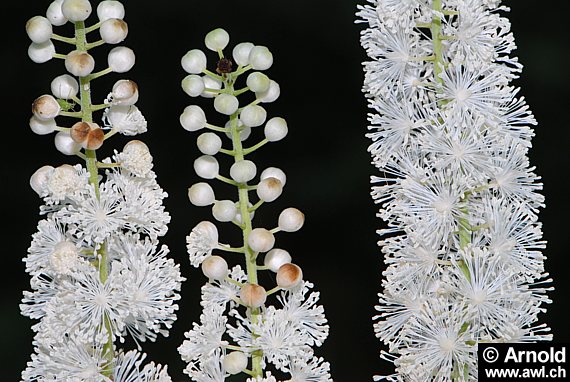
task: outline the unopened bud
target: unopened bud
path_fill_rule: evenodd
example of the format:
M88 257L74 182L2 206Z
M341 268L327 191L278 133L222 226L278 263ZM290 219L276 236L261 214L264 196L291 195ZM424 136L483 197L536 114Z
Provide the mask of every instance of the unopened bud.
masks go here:
M61 6L62 13L69 21L76 22L85 21L90 15L92 11L92 8L89 0L64 0Z
M241 289L240 293L240 297L243 303L247 306L253 308L257 308L262 306L266 302L267 296L266 290L262 286L255 284L245 284Z
M129 80L118 80L114 85L112 91L113 104L126 105L133 105L137 102L139 97L139 93L137 84L133 81Z
M126 22L120 19L108 19L102 23L100 29L100 33L102 40L109 44L117 44L125 40L128 34L128 26Z
M300 267L294 264L290 263L286 263L281 266L278 271L276 277L277 285L282 288L287 289L292 288L298 285L302 280L303 275Z
M272 232L266 229L262 228L256 228L251 231L248 237L248 244L251 249L255 252L266 252L272 249L275 243L275 238Z
M48 120L53 119L58 116L61 109L59 104L53 96L49 95L42 95L35 100L32 105L32 112L38 119L43 120Z
M283 188L281 183L278 178L271 177L267 177L269 178L264 179L259 183L256 191L259 198L265 202L271 202L277 199L281 195Z
M204 275L210 279L217 280L223 280L228 274L228 265L226 261L222 257L213 255L215 256L208 256L202 263L201 268Z
M290 263L292 259L290 254L285 250L277 248L274 248L265 255L264 261L264 265L274 272L278 272L281 266L287 263Z
M305 218L303 213L299 210L295 208L288 208L283 210L279 216L278 221L278 226L282 231L289 232L294 232L299 230L303 226Z
M93 57L89 53L82 51L74 50L67 55L65 61L65 66L68 72L78 77L84 77L92 73L95 67L95 62Z

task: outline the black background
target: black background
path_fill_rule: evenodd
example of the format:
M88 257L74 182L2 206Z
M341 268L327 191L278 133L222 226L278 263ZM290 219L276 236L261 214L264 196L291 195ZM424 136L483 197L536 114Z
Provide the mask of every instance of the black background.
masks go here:
M276 60L267 74L281 84L281 98L267 107L270 116L284 116L291 130L288 138L252 155L259 167L276 166L286 170L288 181L281 199L258 210L257 224L272 228L281 209L295 205L307 215L305 227L298 233L278 235L278 245L290 251L308 280L315 282L331 326L330 336L318 353L330 362L335 381L371 380L372 375L387 373L390 367L377 358L381 348L372 331L372 318L383 267L375 230L383 225L375 216L376 208L369 195L369 176L376 173L366 150L367 105L360 90L363 77L360 63L366 59L358 38L363 25L354 23L357 0L226 1L220 0L169 1L140 1L125 0L130 33L125 43L137 53L137 65L126 75L112 74L93 83L95 99L101 101L115 81L121 78L133 79L139 84L141 95L138 105L149 122L149 132L139 137L151 148L160 185L170 194L164 205L173 217L168 234L163 238L188 280L183 286L180 313L169 338L162 338L145 348L151 360L168 364L174 380L183 380L183 364L176 351L191 323L200 317L199 288L205 281L200 271L189 266L184 238L195 224L209 217L209 209L190 206L186 195L188 186L198 181L191 164L199 154L194 142L198 134L186 132L179 126L178 117L185 106L196 102L204 107L208 116L214 116L211 100L191 100L179 87L184 74L178 62L188 49L204 48L203 37L209 30L223 26L231 35L230 47L243 40L270 47ZM66 71L59 59L38 66L27 58L28 41L24 28L27 18L44 13L50 1L2 1L1 90L2 173L0 202L2 227L0 333L1 381L16 381L32 351L31 321L19 315L18 303L29 279L22 262L38 220L39 199L28 185L30 175L40 166L79 162L76 158L65 157L56 151L51 136L36 136L29 128L30 105L36 97L49 92L50 80ZM525 0L504 2L513 8L509 14L519 49L517 53L526 70L517 82L539 121L530 160L544 180L547 208L541 212L548 257L547 268L555 279L554 303L542 318L552 327L556 341L570 341L570 328L567 324L568 262L568 183L570 128L567 122L569 75L567 17L570 8L567 1L536 2ZM113 147L121 148L127 140L117 136L100 151L107 156ZM94 51L99 70L104 68L108 46ZM219 224L221 240L235 238L235 228ZM69 25L55 30L60 34L70 34ZM221 193L231 191L221 185L213 185ZM270 275L261 280L272 286Z

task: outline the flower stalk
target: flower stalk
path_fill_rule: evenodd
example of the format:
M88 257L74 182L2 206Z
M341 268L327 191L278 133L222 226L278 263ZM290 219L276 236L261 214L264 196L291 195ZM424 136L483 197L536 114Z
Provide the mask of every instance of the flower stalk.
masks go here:
M86 165L43 166L32 175L29 185L45 202L40 211L45 217L39 224L24 262L31 277L31 292L24 292L21 308L22 314L40 321L33 327L36 332L33 358L21 375L24 381L51 380L82 380L126 382L135 380L145 382L170 381L166 367L152 363L141 365L146 355L140 352L142 342L156 340L158 334L166 334L176 317L178 294L182 280L178 267L167 256L167 246L159 246L158 238L166 233L170 217L162 205L165 194L156 182L150 150L143 142L133 139L111 157L99 161L97 151L116 133L131 136L146 132L147 123L135 104L138 99L138 86L131 80L117 80L106 100L98 104L92 104L91 81L105 74L128 72L135 63L134 51L122 46L112 48L107 57L109 68L94 73L95 59L89 51L102 43L88 43L87 33L98 29L105 43L117 45L127 37L123 4L114 0L103 0L97 7L98 23L86 29L85 22L93 10L89 0L54 0L48 8L45 16L32 17L25 26L32 43L27 53L34 62L41 63L54 58L63 58L68 74L57 76L51 83L52 94L38 97L33 103L30 127L35 134L47 135L55 132L55 147L64 155L81 159ZM71 38L53 34L53 27L74 23L75 37ZM126 336L131 336L139 349L126 351L115 346L116 339L124 342ZM74 45L67 54L56 53L52 40ZM95 113L102 110L101 124L95 123ZM66 118L65 123L56 123L56 119Z
M322 306L316 305L319 293L310 291L313 285L304 280L301 268L293 263L289 252L274 247L277 232L296 232L304 225L304 215L296 208L287 208L280 213L278 227L272 230L254 226L253 218L264 204L276 200L281 194L286 181L285 173L277 168L268 168L261 172L257 184L252 184L257 177L257 165L248 159L248 155L270 142L281 141L287 134L288 128L284 118L275 117L268 120L264 104L277 100L280 90L279 85L262 72L270 68L274 58L268 48L250 43L239 43L232 51L232 60L224 54L230 36L221 28L208 33L205 39L206 47L217 55L216 74L207 68L206 54L198 49L190 50L182 59L182 66L189 75L182 81L183 90L191 97L214 98L214 108L228 120L222 127L209 123L202 108L197 105L187 106L180 118L181 126L189 131L210 130L198 136L197 145L203 155L194 161L196 175L206 180L216 180L233 189L238 201L216 199L214 189L207 182L198 182L188 189L189 202L197 206L211 206L214 219L221 223L231 223L241 230L241 242L235 245L220 244L217 225L209 221L202 221L193 228L187 239L191 265L201 268L208 281L202 288L203 315L186 335L187 339L179 348L182 359L188 363L185 373L195 380L213 379L224 380L232 375L242 374L248 382L275 381L274 370L290 374L292 379L304 378L316 381L330 381L329 364L315 356L311 346L319 346L329 333ZM243 253L244 267L237 265L230 269L227 261L214 251ZM232 157L229 177L220 174L220 165L215 157L218 152ZM267 289L260 284L259 271L275 272L277 285ZM243 142L250 136L256 136L261 128L265 137L246 149ZM255 100L241 107L238 97L255 94ZM232 148L224 150L222 138L216 132L229 138ZM235 86L247 74L246 86ZM281 308L271 304L274 297ZM249 193L256 193L258 201ZM263 265L258 264L263 257Z
M394 363L396 371L384 378L391 381L467 381L477 379L476 347L478 343L551 340L548 327L538 323L540 314L551 301L547 296L550 279L544 269L544 257L541 252L545 246L537 213L544 206L540 180L529 165L528 152L536 122L524 100L510 83L521 72L522 66L510 54L516 49L508 20L500 14L508 9L497 1L429 0L398 2L390 0L371 0L369 5L359 7L358 16L367 26L360 39L370 59L365 65L364 89L372 110L368 137L373 141L369 149L375 165L384 176L372 177L372 195L380 206L380 214L387 226L378 232L384 237L380 243L386 264L375 324L375 333L389 349L381 357Z

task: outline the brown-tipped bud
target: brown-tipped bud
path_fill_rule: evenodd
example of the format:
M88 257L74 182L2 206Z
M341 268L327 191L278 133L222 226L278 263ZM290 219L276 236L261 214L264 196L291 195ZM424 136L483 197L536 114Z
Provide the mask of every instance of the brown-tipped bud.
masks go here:
M108 19L102 23L100 29L100 33L102 40L109 44L117 44L123 41L127 37L128 31L128 26L126 22L121 19Z
M60 105L54 97L50 95L42 95L35 100L32 105L32 112L38 119L43 120L49 120L54 118L58 116L61 109Z
M267 296L266 290L262 286L255 284L245 284L241 289L240 293L240 297L243 303L247 306L253 308L257 308L262 306L266 302Z
M112 91L113 103L123 105L131 105L135 104L138 100L139 95L138 88L137 84L133 81L129 80L119 80L114 84Z
M72 74L79 77L84 77L92 73L95 66L95 62L93 58L88 52L81 51L76 50L69 53L66 57L65 62L65 66L68 71Z
M102 145L104 141L105 137L105 135L102 129L98 127L96 128L91 130L88 135L86 141L83 142L82 145L85 149L90 150L95 150L99 149Z
M73 140L74 141L81 144L86 141L89 134L89 133L93 128L89 122L77 122L72 126L70 131L70 135Z
M302 280L303 275L300 267L294 264L290 263L286 263L281 266L278 271L276 277L277 285L282 288L287 289L292 288L298 285Z

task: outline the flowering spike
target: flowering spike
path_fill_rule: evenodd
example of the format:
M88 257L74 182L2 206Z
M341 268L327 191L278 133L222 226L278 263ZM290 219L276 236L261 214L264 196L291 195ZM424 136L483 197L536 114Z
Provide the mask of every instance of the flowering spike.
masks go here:
M46 217L40 221L24 262L31 277L31 291L25 292L21 307L22 314L39 321L33 328L36 333L33 344L35 353L22 374L22 381L54 380L61 381L170 381L166 368L152 363L142 366L145 356L139 349L145 340L155 341L159 334L166 335L176 318L178 294L183 280L177 264L167 258L168 247L159 245L158 238L166 233L170 217L162 205L166 193L157 185L151 153L143 141L133 140L126 144L121 152L115 151L113 156L99 161L96 152L113 134L135 135L146 131L146 121L134 104L138 98L138 88L134 82L126 80L117 82L106 100L98 105L92 104L90 88L94 79L110 71L95 72L95 58L86 51L95 45L87 42L87 32L98 27L85 28L85 22L93 10L88 0L54 0L47 10L47 18L34 17L25 26L32 41L30 55L35 62L42 62L55 53L51 39L75 45L65 58L65 67L70 74L61 75L51 82L52 95L44 95L34 100L30 125L33 132L43 135L55 132L55 147L65 155L78 155L86 165L43 166L31 176L30 186L44 200L39 212ZM126 23L121 20L125 10L119 1L102 1L97 10L100 18L114 17L101 24L103 37L109 43L120 42L126 35ZM112 70L123 73L134 64L134 54L128 47L110 54L109 61ZM69 21L74 22L75 38L53 35L51 28L62 25ZM123 343L126 336L132 337L139 350L126 351L116 347L116 339ZM101 124L94 123L94 115L104 109ZM52 44L44 50L36 44Z
M545 247L537 212L544 206L540 179L529 166L528 155L535 121L524 100L510 83L521 72L521 66L511 54L515 47L509 21L500 14L508 9L498 0L369 0L369 4L360 6L357 15L368 26L361 36L361 42L370 60L365 63L364 91L372 109L368 136L372 142L369 149L376 167L387 176L373 177L372 197L381 206L379 215L388 226L379 232L385 237L380 242L387 266L374 326L377 337L387 346L390 353L383 352L382 357L396 364L396 373L385 378L392 381L464 381L477 379L476 347L478 342L510 342L550 340L551 336L543 325L537 325L538 315L550 301L546 295L548 278L540 251Z
M331 382L328 363L315 356L312 346L320 346L328 334L328 327L322 306L316 304L320 294L311 290L312 284L304 280L300 265L292 264L292 256L283 249L273 249L278 231L295 232L303 226L304 214L296 208L287 208L276 219L278 228L253 227L253 218L259 207L280 197L286 182L285 172L272 166L262 171L247 155L268 143L281 140L286 136L288 127L284 119L276 117L267 121L267 111L258 103L273 102L279 95L279 86L262 72L273 64L273 56L267 47L255 46L251 43L239 43L233 50L233 61L224 55L231 36L222 29L216 29L206 35L205 42L207 49L217 53L215 69L209 70L205 52L193 48L181 60L183 69L190 74L182 82L183 91L192 97L214 98L214 109L229 120L221 127L208 123L203 109L196 105L186 107L180 118L182 128L192 132L208 128L197 137L197 148L204 154L194 161L195 172L202 179L222 182L236 190L237 200L217 200L211 184L201 181L191 186L188 193L190 202L197 206L211 206L214 219L221 223L230 222L241 230L242 242L234 246L219 243L217 225L203 220L193 228L187 239L191 265L201 268L208 281L202 288L202 305L204 309L200 319L186 335L186 339L178 349L182 359L188 363L185 372L194 380L222 381L234 374L250 375L245 381L276 381L271 372L277 370L290 376L292 381ZM233 164L224 170L214 156L220 152L233 157ZM275 283L267 288L262 285L258 277L259 270L269 271ZM243 143L250 135L262 137L260 142L245 149ZM248 92L255 94L254 102L245 105L238 97ZM244 255L245 265L228 266L231 257L238 259ZM249 74L245 82L240 77L252 69L258 70ZM225 142L231 145L229 149L221 148ZM241 79L245 86L236 88ZM256 193L259 200L252 205Z

